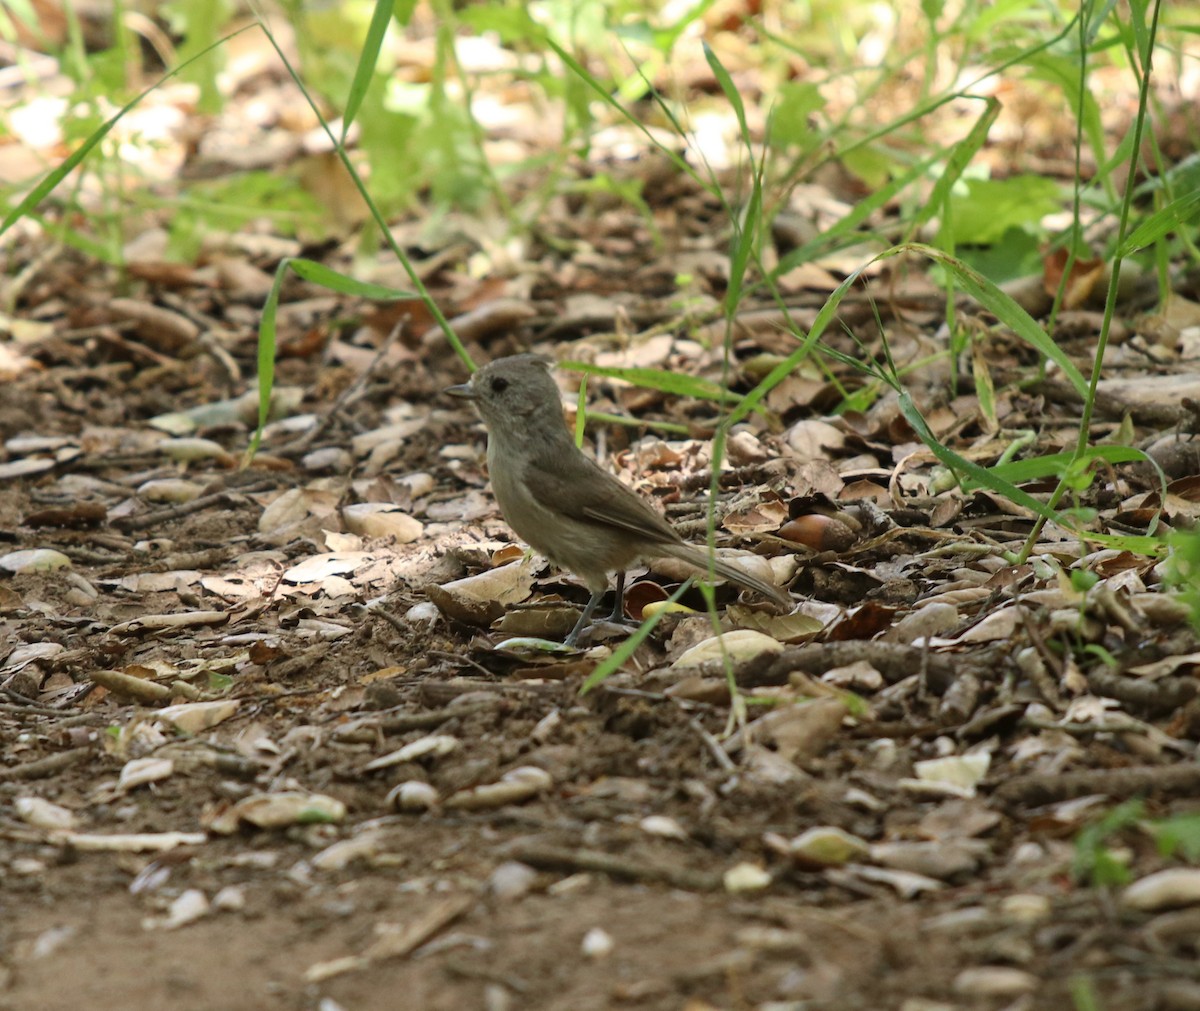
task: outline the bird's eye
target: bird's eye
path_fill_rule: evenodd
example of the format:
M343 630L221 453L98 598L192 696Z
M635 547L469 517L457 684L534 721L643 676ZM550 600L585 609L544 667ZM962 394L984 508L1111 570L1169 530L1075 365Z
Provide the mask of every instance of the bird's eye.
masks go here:
M492 391L496 393L501 393L508 388L509 384L508 380L502 377L493 377L490 383Z

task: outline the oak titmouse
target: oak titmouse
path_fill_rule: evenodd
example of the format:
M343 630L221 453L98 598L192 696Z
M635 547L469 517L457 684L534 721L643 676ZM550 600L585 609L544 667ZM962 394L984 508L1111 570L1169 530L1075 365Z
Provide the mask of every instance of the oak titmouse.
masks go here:
M671 557L750 588L784 606L791 601L780 589L683 541L678 533L641 498L579 451L565 425L560 393L549 373L549 361L537 355L521 354L496 360L478 370L467 384L450 387L445 392L473 401L488 429L487 461L495 498L506 521L520 538L558 565L583 579L592 595L566 642L573 646L606 589L610 572L619 574L613 620L621 617L625 570L641 559Z

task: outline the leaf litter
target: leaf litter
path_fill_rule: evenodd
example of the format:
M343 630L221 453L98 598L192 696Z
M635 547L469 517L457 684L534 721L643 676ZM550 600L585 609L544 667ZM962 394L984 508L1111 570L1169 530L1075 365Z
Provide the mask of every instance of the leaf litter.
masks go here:
M6 543L0 599L0 869L4 876L3 997L38 1008L70 969L59 947L82 929L100 957L177 932L197 974L230 961L220 937L260 954L268 970L236 962L248 991L365 1002L398 992L439 994L445 1006L475 1006L487 985L522 1007L771 1005L772 1000L890 1007L909 997L1065 1007L1065 970L1085 964L1106 974L1114 1006L1148 1006L1187 976L1200 884L1156 835L1195 811L1199 661L1187 608L1164 590L1164 565L1117 549L1086 552L1068 531L1048 523L1028 560L1013 561L1036 519L1030 508L949 479L890 394L835 416L840 391L862 389L859 372L797 369L731 437L714 486L710 464L721 388L745 392L794 347L779 307L749 298L731 322L733 357L725 367L719 301L729 266L723 223L684 177L666 183L653 160L605 165L645 184L654 228L633 207L551 201L545 248L532 242L513 266L458 233L434 249L424 277L480 361L531 347L589 366L588 411L634 421L588 428L594 452L699 544L715 514L715 540L793 591L793 613L777 614L718 586L716 625L695 588L596 690L578 689L630 631L600 627L591 648L562 656L529 646L569 630L586 588L511 543L487 491L480 427L437 392L463 377L421 309L322 296L298 281L284 303L277 415L256 461L239 469L257 403L245 387L271 267L300 246L281 236L214 236L222 257L190 271L142 260L136 297L88 301L80 287L110 285L96 265L74 255L42 263L27 325L4 343L0 525ZM1033 380L1016 344L969 301L956 308L982 334L972 366L996 392L937 398L951 378L929 285L877 264L840 310L843 354L881 356L880 324L938 436L965 458L991 467L1032 432L1045 451L1071 446L1078 415L1054 375ZM1147 532L1152 521L1194 522L1197 461L1186 426L1196 377L1177 374L1195 318L1140 319L1132 307L1103 379L1094 436L1144 445L1169 476L1164 496L1148 468L1106 463L1077 489L1099 532ZM868 257L845 251L783 278L790 317L809 326L832 286ZM1066 348L1082 369L1098 323L1084 311L1103 277L1076 263ZM1145 804L1090 852L1113 876L1079 874L1083 835L1120 800ZM637 618L665 600L687 573L652 562L636 581ZM814 186L803 209L836 221L851 196ZM241 148L216 131L199 156L226 160ZM629 383L637 368L673 378L671 390ZM681 311L674 279L690 273L695 304ZM495 272L485 283L470 260L487 252ZM332 248L329 265L344 270L352 250Z

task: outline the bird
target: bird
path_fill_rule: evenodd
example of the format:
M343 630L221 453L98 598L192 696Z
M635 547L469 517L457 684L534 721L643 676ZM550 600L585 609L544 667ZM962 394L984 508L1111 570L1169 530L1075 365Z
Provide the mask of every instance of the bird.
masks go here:
M617 574L616 601L610 620L621 621L626 570L637 562L670 557L744 586L785 607L792 602L783 590L683 540L677 531L639 496L580 450L566 426L559 389L550 373L551 359L535 354L525 353L499 358L475 371L468 382L447 388L445 393L472 402L488 430L487 465L495 499L506 522L521 539L556 565L577 575L592 594L564 644L574 646L606 591L611 573Z

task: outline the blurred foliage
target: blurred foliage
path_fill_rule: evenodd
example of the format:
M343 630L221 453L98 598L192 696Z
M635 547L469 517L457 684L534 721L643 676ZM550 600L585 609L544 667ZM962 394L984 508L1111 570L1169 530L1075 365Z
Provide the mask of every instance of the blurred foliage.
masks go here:
M682 143L694 146L697 121L724 98L679 85L679 69L696 63L702 38L755 77L745 100L765 135L762 211L767 220L786 206L792 187L835 164L871 191L904 179L895 197L903 220L939 222L935 242L998 281L1036 270L1039 250L1063 244L1081 248L1076 229L1056 234L1044 226L1050 214L1071 208L1070 188L1040 174L995 174L976 153L948 140L973 114L969 100L994 92L996 79L1007 81L1013 99L1077 129L1095 175L1079 194L1090 214L1113 215L1118 202L1117 172L1131 154L1106 138L1088 74L1103 66L1137 72L1136 50L1148 8L1141 0L1128 12L1093 0L1080 7L1065 0L972 0L952 7L938 0L896 0L892 4L797 0L763 5L760 13L710 0L483 0L466 5L440 0L346 0L340 3L281 0L280 11L293 30L300 58L295 72L332 121L347 104L370 24L380 4L388 17L387 33L355 116L355 147L376 204L389 216L421 204L479 212L490 207L507 216L514 231L532 227L549 194L578 185L564 167L572 157L587 157L595 133L621 113L679 134ZM100 46L87 36L70 3L59 55L79 86L67 139L98 125L116 102L132 96L154 73L123 2L115 2ZM551 112L562 129L553 153L504 169L504 176L530 168L541 181L522 206L514 207L483 146L492 124L476 97L494 78L520 83L532 108ZM182 75L199 86L198 112L215 115L222 105L219 76L226 54L220 46L196 57L229 30L237 9L231 0L168 0L153 11L176 46L174 66L195 58ZM1141 187L1142 203L1153 210L1195 183L1194 174L1160 163ZM484 35L521 60L512 66L465 71L460 49ZM8 38L40 28L28 0L5 4L0 30ZM1186 17L1168 7L1157 58L1162 66L1182 59L1176 22L1186 30ZM401 37L433 47L431 68L405 65ZM563 64L558 52L570 53L610 98L603 102L590 82ZM923 204L946 176L951 181L930 211ZM932 155L927 167L913 175L911 167ZM626 195L641 212L640 193ZM1172 250L1188 240L1170 236Z
M1174 533L1167 539L1170 552L1167 565L1166 582L1176 590L1181 600L1189 609L1193 626L1200 632L1200 529L1193 529Z
M1129 867L1130 853L1113 845L1115 839L1124 830L1136 824L1143 815L1145 805L1139 800L1132 800L1119 805L1082 830L1076 838L1073 874L1077 880L1098 887L1120 886L1128 883L1132 877Z
M1076 836L1073 873L1077 880L1099 887L1122 886L1133 880L1128 867L1132 852L1118 844L1119 838L1133 828L1153 839L1162 858L1181 858L1192 863L1200 858L1200 815L1182 814L1160 819L1145 819L1145 802L1135 798L1108 810L1082 829Z
M589 156L601 130L620 123L645 151L656 150L718 201L729 224L729 272L721 308L730 321L746 294L770 295L781 272L852 247L859 264L832 293L808 333L795 326L796 345L728 417L743 417L810 354L835 355L819 338L841 300L870 264L899 255L928 264L945 289L948 348L955 370L971 343L956 319L955 293L967 293L1069 380L1085 403L1078 442L1047 501L1029 496L1002 475L938 447L896 371L874 378L897 389L907 420L949 469L1030 508L1038 517L1024 554L1047 519L1088 530L1091 516L1058 508L1089 458L1088 437L1098 369L1087 379L1053 339L1055 311L1044 327L994 283L1039 270L1044 254L1064 250L1073 256L1102 256L1114 267L1095 362L1101 361L1116 301L1120 261L1135 256L1156 270L1165 301L1172 263L1200 259L1189 225L1200 210L1195 163L1171 164L1144 115L1168 138L1144 68L1151 63L1178 72L1190 35L1185 13L1139 0L1118 6L1106 0L968 0L952 7L936 0L849 4L827 0L782 0L753 9L716 0L372 0L280 0L297 58L267 24L255 24L310 103L375 225L454 344L455 338L390 232L389 221L403 212L461 210L527 233L554 196L571 192L612 195L653 221L644 191L600 167L583 183L572 162ZM161 69L197 84L199 115L222 113L223 41L235 28L233 0L170 0L150 17L116 0L99 31L66 2L61 34L46 41L76 86L59 125L68 155L31 190L17 185L5 228L22 215L54 216L38 205L50 193L59 204L62 240L119 264L132 208L159 210L167 201L174 255L194 257L205 230L234 228L266 216L277 231L294 234L325 209L329 233L344 227L298 169L229 173L219 182L190 182L168 197L145 192L132 153L153 138L111 131ZM770 228L800 185L837 175L837 220L823 220L816 234L769 266ZM511 102L543 130L525 164L495 165L487 142L502 133L493 112ZM1113 82L1140 102L1132 125L1102 123L1102 99ZM27 39L40 26L27 2L4 7L0 31ZM1200 123L1175 113L1172 148L1200 147ZM1147 536L1118 542L1133 550L1159 551L1162 542ZM1054 153L1053 172L1036 161L1043 148ZM504 182L525 171L518 197ZM467 50L482 41L491 60ZM1195 548L1191 541L1175 548L1180 559ZM733 169L713 168L716 151Z

